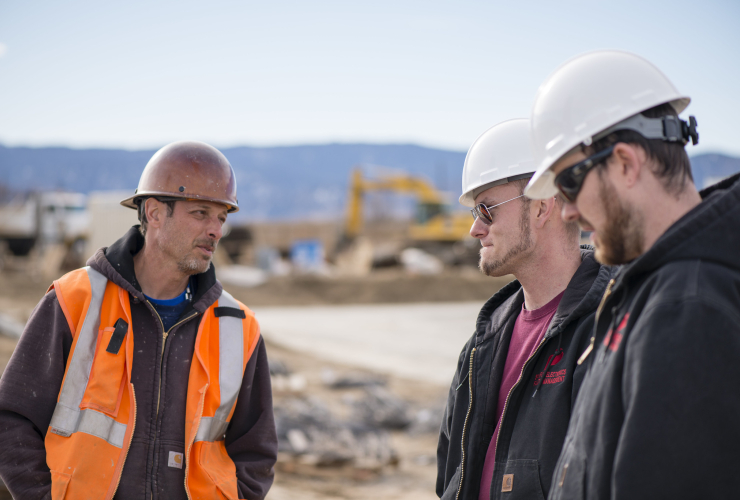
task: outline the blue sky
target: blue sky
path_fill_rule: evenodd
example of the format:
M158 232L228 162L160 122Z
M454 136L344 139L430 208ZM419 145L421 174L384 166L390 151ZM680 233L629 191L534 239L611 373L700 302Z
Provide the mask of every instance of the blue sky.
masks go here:
M499 121L528 115L536 89L544 78L566 59L589 50L612 47L636 52L656 64L693 101L687 112L698 116L702 144L688 150L693 154L713 151L740 155L740 1L523 1L318 1L103 2L97 1L0 1L0 143L7 145L154 148L177 139L201 139L217 146L278 145L338 142L411 143L465 151L479 134Z

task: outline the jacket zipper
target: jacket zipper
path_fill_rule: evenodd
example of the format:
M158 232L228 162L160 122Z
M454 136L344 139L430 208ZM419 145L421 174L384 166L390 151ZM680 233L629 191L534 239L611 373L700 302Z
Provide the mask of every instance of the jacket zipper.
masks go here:
M147 302L157 317L162 327L163 335L163 340L159 364L159 372L158 393L157 406L154 423L156 432L157 428L157 424L160 404L161 392L162 369L165 343L169 333L177 326L198 315L198 312L192 315L175 323L171 328L165 331L162 319L152 304L147 299ZM150 494L150 499L153 499L153 490Z
M469 417L471 413L473 400L473 379L472 375L473 369L473 363L474 353L476 352L476 348L474 347L471 352L468 376L469 388L469 407L465 419L462 433L461 446L462 455L460 481L455 499L458 500L463 484L465 461L465 438Z
M177 322L169 329L165 333L163 323L158 313L154 310L155 313L162 327L163 333L163 341L160 358L159 367L159 375L160 375L158 387L158 392L157 409L156 413L155 418L158 417L160 403L161 391L162 365L166 339L168 338L168 335L174 328L198 315L198 312L184 319ZM147 301L150 305L152 304ZM155 423L156 426L156 420Z
M610 279L606 289L599 305L596 312L594 324L594 335L590 338L590 343L581 355L577 361L577 365L581 365L588 357L593 350L595 346L595 331L598 324L599 318L607 299L611 294L612 287L615 283L615 279Z
M523 374L528 364L539 352L541 347L549 340L546 335L539 344L535 350L525 362L522 367L520 374L517 380L508 393L506 398L505 403L500 420L499 427L499 431L496 437L495 450L498 450L498 443L501 432L501 425L505 417L510 397L514 390L515 390L522 379ZM543 377L547 374L543 373ZM494 456L494 463L495 461L495 454Z
M119 486L122 475L124 465L130 450L130 446L133 436L135 428L135 424L137 415L137 407L134 388L131 384L132 397L134 404L133 409L134 413L132 422L131 437L129 440L123 460L123 464L121 466L120 473L117 480L115 490L114 488L113 493L110 498L112 499L115 495Z

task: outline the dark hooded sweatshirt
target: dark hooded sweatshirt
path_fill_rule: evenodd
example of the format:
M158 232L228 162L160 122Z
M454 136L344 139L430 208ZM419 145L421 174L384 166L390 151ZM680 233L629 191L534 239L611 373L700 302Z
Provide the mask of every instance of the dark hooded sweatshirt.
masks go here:
M511 500L526 499L544 499L550 488L550 479L566 433L572 406L585 373L577 364L577 359L588 343L592 333L594 314L613 270L597 263L589 246L581 250L582 262L568 285L542 342L524 365L520 379L513 387L503 413L498 439L490 498ZM437 455L438 472L436 490L441 499L478 499L482 470L488 446L496 426L498 396L512 332L524 300L522 288L517 280L503 288L487 301L478 316L476 331L462 351L451 387L440 433ZM502 492L504 477L513 474L510 491ZM547 383L537 384L544 376Z
M622 268L601 307L596 323L594 348L588 357L589 370L578 399L553 479L552 500L604 499L717 499L740 498L740 291L740 174L701 193L704 201L671 226L646 253Z
M118 489L114 498L144 500L161 499L186 500L184 468L169 467L169 452L184 453L186 392L198 326L204 312L221 294L222 286L216 279L214 267L196 277L196 294L176 325L171 328L163 347L163 332L161 323L152 306L146 301L134 274L133 257L144 245L137 226L110 247L100 250L86 263L129 293L135 344L131 381L136 390L137 408L135 428ZM46 294L34 311L0 381L0 475L14 497L22 500L51 499L51 476L46 461L44 439L56 404L73 338L54 290ZM235 410L225 438L226 449L235 464L240 498L263 499L273 481L277 449L269 373L264 343L261 338L246 367ZM161 383L161 405L157 414L157 400Z

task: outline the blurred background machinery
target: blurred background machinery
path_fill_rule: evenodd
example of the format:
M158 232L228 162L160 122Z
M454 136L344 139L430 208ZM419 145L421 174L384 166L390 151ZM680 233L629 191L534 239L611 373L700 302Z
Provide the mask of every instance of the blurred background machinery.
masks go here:
M85 241L88 237L90 218L87 206L87 195L79 193L50 191L18 194L6 200L0 207L0 266L12 265L26 267L35 274L54 275L62 268L73 268L82 264Z

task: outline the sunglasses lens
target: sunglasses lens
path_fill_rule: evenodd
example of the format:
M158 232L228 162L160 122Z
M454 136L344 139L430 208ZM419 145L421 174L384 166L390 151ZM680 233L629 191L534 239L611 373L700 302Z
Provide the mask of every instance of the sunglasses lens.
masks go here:
M582 182L574 176L570 168L560 173L555 179L555 184L562 195L568 202L573 202L577 196L580 190Z
M479 204L476 206L476 210L479 216L487 225L492 223L492 218L487 208L484 204Z

